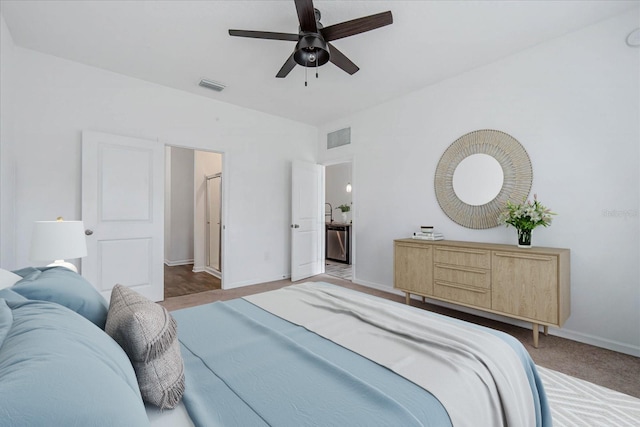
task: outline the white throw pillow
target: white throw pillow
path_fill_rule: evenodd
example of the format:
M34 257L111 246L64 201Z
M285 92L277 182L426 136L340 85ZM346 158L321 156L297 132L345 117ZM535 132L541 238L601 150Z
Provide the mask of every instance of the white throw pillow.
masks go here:
M8 270L0 269L0 289L7 288L13 286L17 282L22 279L22 277Z

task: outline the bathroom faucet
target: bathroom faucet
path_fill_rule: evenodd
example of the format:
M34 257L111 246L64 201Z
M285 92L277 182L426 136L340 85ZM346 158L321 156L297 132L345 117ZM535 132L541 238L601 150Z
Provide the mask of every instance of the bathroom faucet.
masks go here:
M330 222L331 224L334 220L333 219L333 209L331 204L329 203L324 203L326 204L324 205L329 205L330 209L330 211L328 215L330 216ZM325 207L325 221L326 219L327 214L326 211L326 206Z

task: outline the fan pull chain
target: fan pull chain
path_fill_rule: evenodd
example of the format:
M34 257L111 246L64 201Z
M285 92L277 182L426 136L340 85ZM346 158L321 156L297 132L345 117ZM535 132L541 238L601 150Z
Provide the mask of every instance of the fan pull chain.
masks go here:
M305 87L307 87L307 70L308 66L306 65L308 65L306 61L305 62Z
M316 78L318 78L318 62L320 61L316 60Z

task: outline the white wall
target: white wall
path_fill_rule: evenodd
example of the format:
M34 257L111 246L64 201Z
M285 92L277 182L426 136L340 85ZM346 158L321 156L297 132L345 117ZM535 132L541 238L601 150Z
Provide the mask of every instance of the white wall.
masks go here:
M316 161L317 128L179 91L21 48L14 47L12 86L15 91L10 111L15 138L10 143L15 152L16 175L14 204L15 210L15 225L3 218L2 228L15 226L17 241L11 248L13 254L3 255L2 266L9 269L29 266L28 253L33 221L62 216L71 220L81 216L81 131L85 129L154 140L162 144L225 152L225 174L228 192L226 231L227 235L225 280L227 288L284 278L290 274L290 249L289 234L291 160ZM6 186L3 180L2 193Z
M333 209L333 216L334 222L342 222L342 213L337 207L344 204L351 206L352 202L351 193L346 193L346 185L351 182L351 163L340 163L338 164L326 166L325 171L325 201L331 204ZM348 219L351 219L351 210L348 214ZM329 215L325 218L329 221ZM326 213L329 209L327 205Z
M169 266L193 263L194 257L194 162L194 150L177 147L169 147L170 155L169 170L165 170L168 180L169 188L165 188L165 194L169 192L169 198L165 200L165 206L169 207L169 217L165 216L165 263Z
M377 107L322 126L319 137L321 142L330 130L351 126L353 144L328 151L319 143L320 162L352 155L358 166L354 171L354 202L357 206L354 228L358 237L356 282L385 289L393 286L392 239L407 237L421 224L433 224L450 239L514 244L516 237L514 229L470 230L453 223L440 209L435 196L433 180L439 158L450 144L465 133L480 129L499 129L515 137L527 150L532 162L534 175L532 190L542 202L558 213L551 228L537 228L533 234L533 245L571 248L572 313L564 328L553 333L640 356L640 216L640 78L640 50L626 47L625 38L640 22L635 10L432 86Z
M1 14L0 16L0 268L10 269L15 263L15 254L13 250L15 246L15 215L14 210L15 162L13 146L14 137L13 124L13 111L12 107L14 95L14 69L15 59L13 39Z

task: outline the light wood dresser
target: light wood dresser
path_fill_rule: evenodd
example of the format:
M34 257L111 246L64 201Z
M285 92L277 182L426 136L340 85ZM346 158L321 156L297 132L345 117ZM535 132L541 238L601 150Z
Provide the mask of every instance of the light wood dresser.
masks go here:
M440 241L429 241L413 239L394 240L394 287L405 292L407 305L412 294L428 298L456 304L533 323L533 335L534 347L538 347L539 327L543 325L544 335L548 334L548 326L561 327L570 315L570 249L535 247L523 250L514 245L507 245L444 240Z

